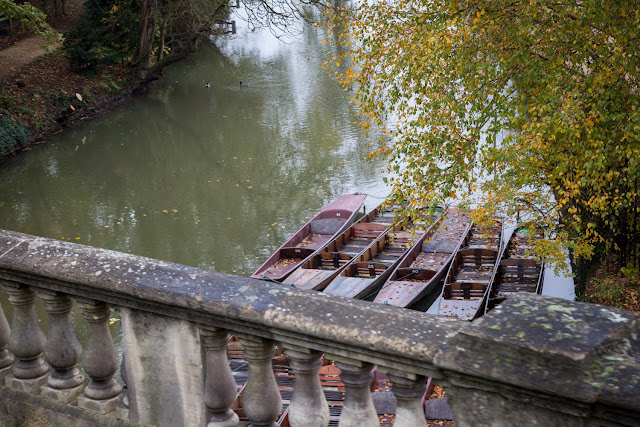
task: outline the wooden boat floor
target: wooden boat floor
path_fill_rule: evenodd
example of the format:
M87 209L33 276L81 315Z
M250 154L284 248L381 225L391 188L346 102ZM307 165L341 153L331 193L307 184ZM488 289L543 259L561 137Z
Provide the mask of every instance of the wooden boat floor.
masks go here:
M322 247L331 239L332 235L320 234L310 234L304 238L303 241L296 245L295 247L316 250Z
M537 289L537 283L529 284L524 283L520 284L512 283L514 284L502 284L499 288L496 295L498 298L505 297L515 293L522 292L526 292L535 293Z
M376 277L367 278L361 277L338 277L338 279L342 279L335 286L333 281L330 286L332 289L326 288L324 292L332 295L338 295L350 298L355 298L365 290L375 281Z
M440 268L451 255L451 253L445 253L421 252L416 258L410 265L410 267L417 268L426 268L436 270Z
M464 269L459 272L455 279L457 283L458 282L470 282L479 283L477 282L488 283L491 279L493 271L493 266L481 266L483 267L469 268L465 267Z
M413 301L424 289L424 285L430 282L430 280L407 280L401 280L389 282L386 286L381 289L377 297L379 303L383 301L387 304L401 307L405 307Z
M285 258L279 260L274 264L268 268L264 270L264 276L269 277L271 276L276 277L280 277L300 263L304 258Z
M441 299L438 314L441 316L457 318L463 320L471 321L481 306L483 298L479 297L466 300L462 299Z
M320 290L315 288L318 286L328 278L335 273L335 270L319 269L304 269L300 268L292 273L292 274L283 281L283 283L292 285L299 289L314 290Z

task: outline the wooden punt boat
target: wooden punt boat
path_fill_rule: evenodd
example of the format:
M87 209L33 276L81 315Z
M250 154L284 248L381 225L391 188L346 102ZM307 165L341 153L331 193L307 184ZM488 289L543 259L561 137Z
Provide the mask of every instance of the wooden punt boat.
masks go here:
M532 248L531 241L532 238L528 236L525 229L516 229L511 236L506 246L496 274L495 280L491 289L488 302L488 311L509 297L518 292L541 293L544 280L544 263L540 263L527 253Z
M357 222L339 235L326 246L304 262L282 282L301 289L321 291L349 264L352 259L358 256L392 224L394 215L394 208L385 209L379 206L364 216Z
M438 315L451 317L470 321L483 314L488 292L494 279L502 252L501 247L502 225L497 220L491 230L481 230L475 223L471 228L468 245L458 250L448 270L439 300Z
M285 278L298 266L313 255L347 227L353 223L355 217L363 203L367 195L358 193L343 195L328 205L308 222L268 258L250 277L265 280L281 281Z
M441 221L443 212L441 208L436 217L425 220L431 223L429 229L421 232L413 232L398 228L386 231L356 258L351 261L337 277L327 286L323 292L334 295L339 295L351 298L366 298L382 286L396 266L416 240L431 229L434 223Z
M374 300L375 302L402 307L408 307L436 290L446 273L455 253L462 247L467 245L471 224L469 216L467 212L458 208L450 208L441 222L437 222L431 230L423 235L400 262L391 274Z

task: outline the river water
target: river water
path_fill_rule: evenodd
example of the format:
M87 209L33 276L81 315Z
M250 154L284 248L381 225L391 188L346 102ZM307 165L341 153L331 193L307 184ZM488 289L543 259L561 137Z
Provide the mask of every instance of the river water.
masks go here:
M367 209L375 207L388 190L382 180L382 161L364 161L367 144L364 132L357 126L355 112L346 94L322 67L331 48L321 42L328 34L313 26L303 27L299 37L282 42L266 29L251 30L240 20L237 35L203 40L198 51L185 60L169 67L146 95L133 98L115 111L70 128L41 145L6 161L0 169L0 228L130 253L233 274L250 275L274 250L324 205L345 192L359 192L371 195L366 202ZM9 316L11 310L2 294L2 304Z
M246 24L238 20L238 34L203 40L198 51L182 62L169 66L147 95L136 97L112 112L70 128L33 149L8 160L0 169L0 228L150 257L228 273L250 275L274 250L320 208L343 193L356 192L371 194L365 203L368 209L375 207L388 192L382 181L383 163L364 161L367 144L364 132L356 125L355 111L333 77L321 68L330 48L320 42L328 35L314 26L301 27L299 36L280 41L268 29L249 30ZM11 313L4 292L0 292L5 312Z

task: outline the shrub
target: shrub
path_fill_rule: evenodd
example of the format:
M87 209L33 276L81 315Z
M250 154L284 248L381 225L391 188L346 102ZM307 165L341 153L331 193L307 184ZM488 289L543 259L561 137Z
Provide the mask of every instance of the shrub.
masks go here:
M0 110L0 156L7 154L26 143L29 138L29 133L23 124L13 119L8 111L4 110Z

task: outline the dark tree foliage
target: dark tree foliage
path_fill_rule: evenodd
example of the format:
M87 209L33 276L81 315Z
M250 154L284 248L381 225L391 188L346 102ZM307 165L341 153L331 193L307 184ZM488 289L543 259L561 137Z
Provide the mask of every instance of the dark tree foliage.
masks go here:
M101 64L109 63L132 62L136 50L139 30L139 15L141 7L141 0L88 0L85 4L84 18L79 26L67 34L64 44L66 48L68 57L77 68L90 70Z

